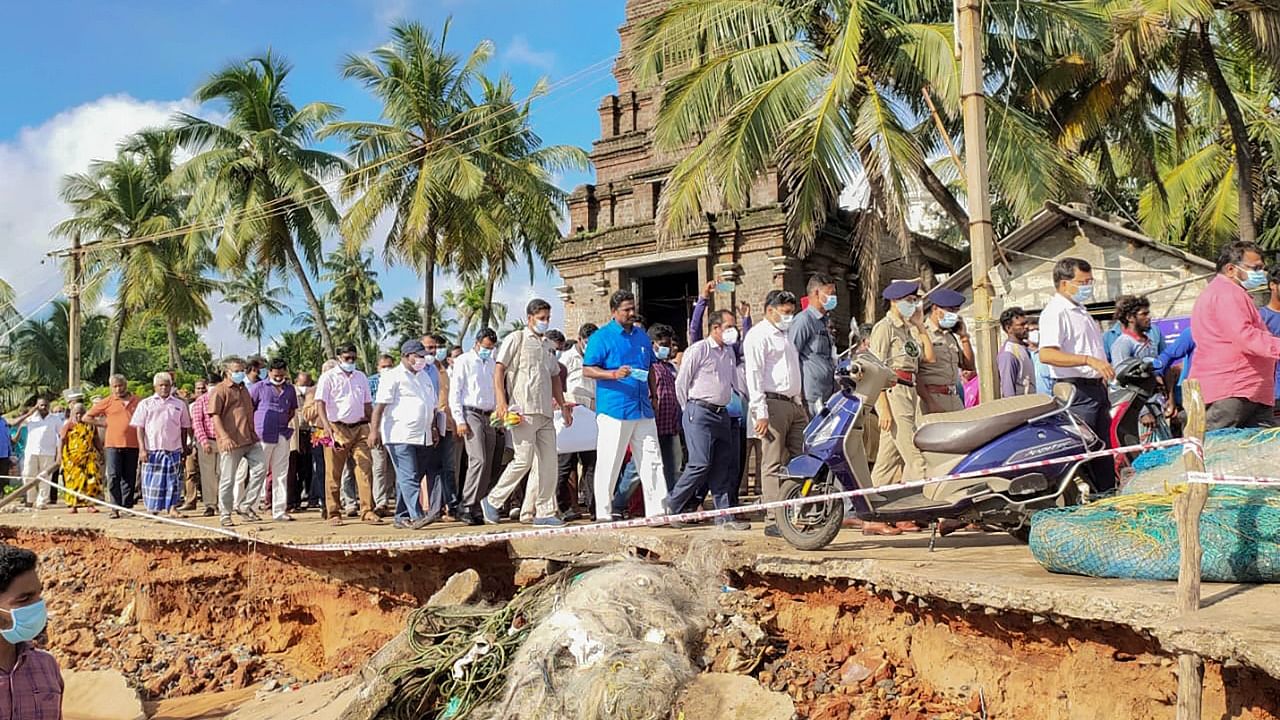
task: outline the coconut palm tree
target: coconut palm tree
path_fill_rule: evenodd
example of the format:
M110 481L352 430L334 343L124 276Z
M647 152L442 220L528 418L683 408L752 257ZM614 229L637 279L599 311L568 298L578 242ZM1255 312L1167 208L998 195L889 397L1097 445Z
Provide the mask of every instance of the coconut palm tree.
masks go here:
M161 293L173 305L180 305L175 296L188 293L186 288L167 288L166 265L177 263L170 274L201 277L205 258L198 249L190 251L181 238L167 238L156 242L120 245L130 239L166 232L180 225L187 198L166 181L174 169L176 137L167 130L146 130L124 140L115 159L92 162L87 172L64 176L60 195L75 214L52 229L55 235L66 237L78 234L85 240L102 243L102 249L91 249L83 255L85 277L95 279L98 285L113 277L118 291L110 349L110 372L116 373L121 336L132 314L159 302ZM195 321L203 317L196 298L188 297L185 303L196 315L175 317L175 321ZM204 281L189 289L197 295L208 290Z
M432 329L435 316L435 276L437 268L454 260L458 241L457 228L450 227L445 215L456 205L476 198L483 189L484 172L470 156L475 140L463 117L472 104L469 94L475 76L493 54L493 43L482 41L464 58L445 50L450 25L447 21L438 40L417 22L404 22L391 27L392 41L365 56L349 55L341 68L344 78L357 80L382 103L381 122L335 122L323 129L321 137L336 136L349 139L348 153L358 168L342 182L343 198L355 199L342 222L343 236L358 244L367 241L377 219L390 211L393 223L383 245L387 258L417 267L424 284L423 329Z
M398 347L408 340L420 337L422 333L422 304L411 298L405 297L396 302L383 318L386 331L385 337L392 341L393 346Z
M23 385L31 392L59 391L65 388L69 358L69 303L61 299L54 302L50 311L45 317L26 320L13 334L12 354L10 361L17 369ZM108 339L110 321L106 316L94 313L88 313L82 316L81 339L81 375L87 379L97 377L100 381L106 379L100 371L109 358L110 351Z
M545 83L539 83L524 101L515 100L515 86L506 75L495 80L481 75L477 77L479 104L467 113L469 124L474 124L479 145L474 155L485 176L483 192L473 202L457 207L458 212L469 214L463 225L473 228L472 243L481 259L485 290L480 321L481 328L490 326L494 316L494 290L517 262L523 260L529 271L530 283L534 280L535 260L546 262L561 237L559 228L567 195L553 183L556 173L589 168L589 158L580 148L565 145L545 146L533 130L530 121L531 103L545 92Z
M657 208L660 238L668 243L697 229L707 212L747 210L751 185L775 167L785 190L788 241L794 252L806 254L845 186L866 183L873 207L908 259L928 278L932 275L907 227L904 217L912 184L920 183L963 228L968 218L926 159L942 148L920 91L928 87L945 125L954 133L959 124L959 67L953 56L952 0L791 1L677 0L645 23L629 57L636 78L642 85L664 87L654 133L656 147L675 163ZM1010 101L1021 79L1008 59L1095 55L1107 36L1104 18L1090 2L1063 3L1046 0L996 1L985 4L989 87L996 88L987 102L993 193L1023 217L1037 211L1045 199L1070 193L1079 182L1065 155L1057 150L1043 124Z
M333 324L337 334L359 347L366 367L371 367L368 349L383 333L384 324L381 316L374 312L374 305L382 300L383 294L377 280L378 273L373 269L372 252L357 246L343 245L328 255L323 262L322 280L332 284L326 295L326 307L331 311Z
M236 316L239 332L256 340L258 356L262 354L262 336L267 318L283 315L288 308L283 301L289 294L285 287L273 284L270 270L259 266L250 266L246 271L237 274L224 284L223 293L227 300L239 306Z
M1214 197L1214 205L1235 202L1234 220L1241 240L1254 241L1258 238L1257 210L1260 189L1268 187L1256 159L1266 151L1255 146L1252 121L1258 119L1258 95L1265 96L1261 108L1266 115L1275 98L1276 70L1280 65L1280 5L1270 2L1223 3L1212 0L1180 0L1176 2L1134 0L1114 3L1115 42L1109 60L1108 79L1118 86L1136 85L1153 88L1150 94L1166 100L1171 123L1178 130L1177 144L1185 139L1180 133L1198 120L1226 130L1217 144L1228 153L1232 166L1230 181L1236 185L1235 196ZM1202 94L1209 93L1217 107L1204 108ZM1203 147L1201 153L1190 152L1189 159L1217 153ZM1155 171L1154 161L1148 160L1148 170ZM1224 207L1214 211L1226 218ZM1191 117L1199 105L1200 117Z
M308 269L315 273L321 257L322 232L337 225L340 217L321 181L347 171L347 162L332 154L310 147L315 131L335 118L341 110L332 104L315 102L297 108L284 88L291 67L283 59L270 53L230 64L210 77L194 94L199 102L226 102L228 116L224 124L179 112L173 123L182 146L197 154L174 172L174 183L194 189L190 215L198 222L218 227L211 234L215 242L217 265L225 272L238 272L251 262L260 267L293 275L317 324L325 353L333 356L334 344L324 311L308 277Z

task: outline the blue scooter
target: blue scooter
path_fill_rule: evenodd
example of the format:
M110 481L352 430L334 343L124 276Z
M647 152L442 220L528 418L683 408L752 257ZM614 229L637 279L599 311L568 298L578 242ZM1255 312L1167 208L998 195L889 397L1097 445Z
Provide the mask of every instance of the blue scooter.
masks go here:
M967 410L923 416L913 440L925 459L930 478L1070 455L1104 447L1104 443L1070 412L1073 396L1061 400L1045 395L1025 395L988 402ZM887 491L850 498L855 515L864 521L933 523L942 519L1001 529L1026 542L1031 514L1041 509L1085 502L1094 491L1087 462L1065 462L1019 472L1004 472L936 483L920 488ZM865 408L900 378L878 358L866 353L839 363L837 373L838 390L805 429L804 454L791 459L780 490L784 500L873 487L864 446L863 427L870 413ZM798 549L815 550L828 546L840 529L845 513L845 503L838 499L789 507L777 512L777 525L783 537Z

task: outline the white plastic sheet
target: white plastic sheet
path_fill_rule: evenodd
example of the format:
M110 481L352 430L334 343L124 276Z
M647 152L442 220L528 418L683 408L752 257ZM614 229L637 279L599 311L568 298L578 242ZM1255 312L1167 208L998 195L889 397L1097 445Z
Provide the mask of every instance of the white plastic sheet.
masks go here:
M573 425L565 427L562 416L558 411L554 415L554 425L557 437L557 453L561 454L592 451L596 450L598 433L595 413L585 406L579 405L573 407Z

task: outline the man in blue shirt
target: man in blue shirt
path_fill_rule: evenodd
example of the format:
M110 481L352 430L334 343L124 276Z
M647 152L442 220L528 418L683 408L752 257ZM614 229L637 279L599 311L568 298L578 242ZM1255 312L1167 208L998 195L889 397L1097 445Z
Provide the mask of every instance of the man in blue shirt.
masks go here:
M1267 305L1259 308L1260 316L1271 333L1280 338L1280 264L1271 268L1268 275L1270 294L1270 299ZM1276 363L1276 386L1275 397L1280 407L1280 363Z
M655 380L649 373L655 355L649 337L635 322L635 297L630 291L619 290L610 298L611 321L595 332L588 341L583 361L583 376L596 381L596 406L598 431L596 472L594 479L597 521L610 521L610 506L606 499L612 497L626 450L630 445L643 488L646 516L663 515L663 502L667 494L653 407L653 397L656 393Z
M1113 358L1112 353L1113 344L1124 332L1124 321L1120 315L1120 307L1136 296L1124 295L1116 299L1116 308L1112 323L1103 334L1103 346L1109 362L1118 362L1119 358ZM1145 332L1153 345L1157 354L1165 349L1166 343L1162 334L1153 323Z

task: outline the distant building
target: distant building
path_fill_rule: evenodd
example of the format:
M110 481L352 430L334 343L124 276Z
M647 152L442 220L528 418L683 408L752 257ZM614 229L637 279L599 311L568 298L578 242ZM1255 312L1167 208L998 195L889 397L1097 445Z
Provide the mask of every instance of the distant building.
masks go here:
M997 262L1004 256L1008 269L1005 293L997 293L993 314L996 318L1005 307L1020 306L1031 312L1038 312L1053 295L1052 269L1057 260L1070 256L1083 258L1093 266L1095 289L1093 300L1087 307L1099 320L1109 320L1113 315L1116 299L1125 294L1146 295L1150 300L1153 319L1188 316L1195 300L1215 273L1214 262L1156 241L1115 221L1092 215L1082 206L1048 202L1032 219L1000 241ZM940 285L965 293L967 303L961 314L971 315L972 289L971 267L966 264Z
M659 247L654 222L665 179L678 158L660 156L655 150L652 133L659 102L656 92L636 90L625 57L643 20L660 12L666 0L627 0L625 23L620 28L622 51L613 68L619 91L600 103L601 138L593 144L591 155L597 174L596 183L577 187L568 201L571 224L568 236L550 258L564 281L558 292L565 305L565 326L571 333L583 322L602 322L608 318L608 296L621 287L634 291L646 322L671 324L683 339L691 308L703 286L710 280L735 282L733 293L715 293L715 307L735 307L740 302L749 302L756 318L761 317L761 303L769 289L781 287L802 295L809 275L823 271L836 277L840 304L834 315L838 338L846 337L849 319L870 320L862 315L864 282L858 273L850 239L863 232L856 213L841 211L819 234L813 252L802 258L786 247L782 189L775 172L759 179L751 190L751 208L731 218L726 214L708 222L701 230L668 246ZM875 281L877 288L889 279L913 276L891 235L885 231L880 251L882 274ZM920 236L920 248L937 273L947 273L963 262L960 251Z

